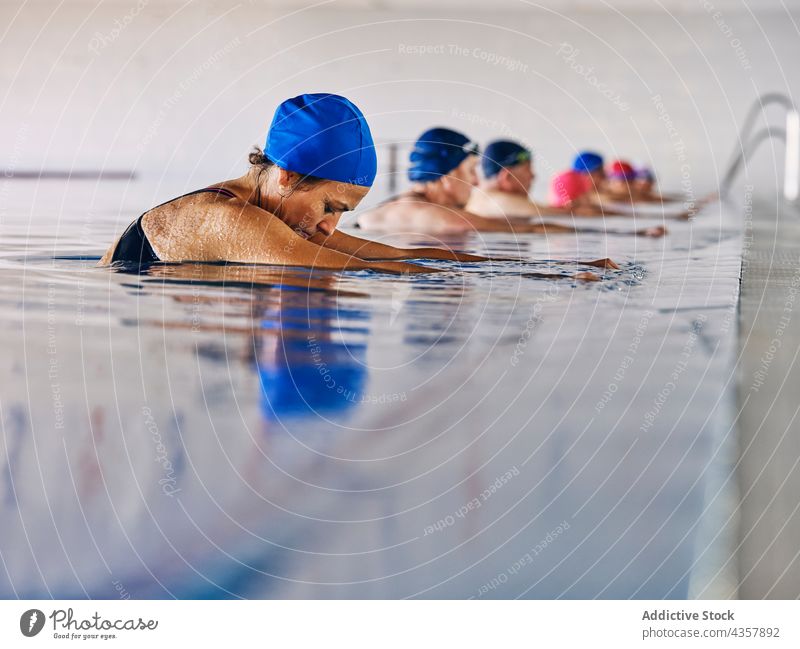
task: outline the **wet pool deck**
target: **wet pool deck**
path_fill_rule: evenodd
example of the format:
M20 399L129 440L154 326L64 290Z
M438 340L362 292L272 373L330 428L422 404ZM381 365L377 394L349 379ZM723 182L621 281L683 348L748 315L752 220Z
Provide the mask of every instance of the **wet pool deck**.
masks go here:
M738 486L741 497L736 559L740 580L738 595L742 598L770 598L793 599L800 597L800 422L798 415L800 388L800 317L796 311L800 306L800 210L782 203L761 201L755 204L747 221L742 284L740 343L741 352L740 383L738 394L740 440L739 449Z

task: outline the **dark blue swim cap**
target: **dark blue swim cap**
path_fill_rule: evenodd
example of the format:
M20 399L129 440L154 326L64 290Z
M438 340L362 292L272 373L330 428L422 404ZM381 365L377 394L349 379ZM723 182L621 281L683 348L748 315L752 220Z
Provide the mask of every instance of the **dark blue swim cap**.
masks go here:
M485 178L490 178L499 173L501 169L514 166L525 162L529 162L532 158L531 151L515 142L507 140L497 140L490 143L486 148L482 156L481 163L483 174Z
M281 168L303 175L309 175L340 182L370 187L376 178L377 160L371 132L361 111L351 102L342 96L324 93L300 95L282 102L277 109L267 136L264 154Z
M573 170L578 172L589 173L603 168L604 161L602 156L594 152L589 151L585 151L577 155L573 163Z
M440 127L425 131L417 140L410 155L410 161L411 165L408 171L408 179L413 182L429 182L437 180L442 176L447 174L456 168L470 155L477 155L479 151L477 144L473 143L463 134L450 129Z

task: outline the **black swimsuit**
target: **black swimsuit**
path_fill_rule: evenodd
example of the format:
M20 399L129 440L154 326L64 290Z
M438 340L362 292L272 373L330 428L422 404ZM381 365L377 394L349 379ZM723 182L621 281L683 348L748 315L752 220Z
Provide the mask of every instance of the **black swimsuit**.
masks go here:
M150 210L131 223L120 238L112 256L111 263L118 262L123 262L143 265L160 261L149 242L141 224L142 219ZM222 188L204 188L183 195L156 206L160 207L181 198L201 193L215 193L231 198L235 198L235 194L229 190Z

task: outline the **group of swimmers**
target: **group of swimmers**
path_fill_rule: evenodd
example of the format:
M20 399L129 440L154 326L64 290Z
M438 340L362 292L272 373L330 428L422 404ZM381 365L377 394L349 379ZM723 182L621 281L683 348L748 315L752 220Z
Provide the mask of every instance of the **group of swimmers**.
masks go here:
M377 177L377 158L371 133L363 113L349 100L333 93L304 94L282 102L275 112L263 149L255 149L249 156L250 168L243 176L186 194L148 210L132 223L100 260L100 265L120 263L144 266L157 262L231 262L313 267L338 270L370 269L390 273L426 273L437 269L407 262L412 259L444 259L464 262L483 261L487 258L437 247L400 248L353 236L337 229L343 213L356 209ZM492 142L483 152L463 134L442 127L423 132L410 153L410 190L358 215L358 226L363 229L425 234L461 233L473 230L518 233L556 233L585 231L568 225L530 220L542 216L598 216L621 213L609 208L609 203L668 200L654 191L653 174L635 170L620 160L605 171L602 156L587 151L579 155L570 170L556 176L552 185L552 204L543 206L528 197L535 176L531 151L517 143L506 140ZM627 233L646 236L663 236L665 229L659 226ZM609 259L578 263L601 267L618 267Z
M618 179L618 169L633 172L628 163L616 162L606 175L601 155L591 152L578 154L571 170L558 175L553 179L551 205L535 203L529 195L535 176L531 151L517 142L502 140L491 142L482 153L464 134L445 128L435 128L424 132L415 143L410 156L409 179L412 184L409 192L392 198L359 216L357 225L366 230L399 231L438 234L470 231L501 231L523 233L557 233L598 231L530 219L543 216L586 216L621 215L625 213L613 209L613 202L665 201L670 200L655 193L652 173L649 185L634 185L632 175L627 179ZM660 226L624 233L655 237L665 235L666 229Z

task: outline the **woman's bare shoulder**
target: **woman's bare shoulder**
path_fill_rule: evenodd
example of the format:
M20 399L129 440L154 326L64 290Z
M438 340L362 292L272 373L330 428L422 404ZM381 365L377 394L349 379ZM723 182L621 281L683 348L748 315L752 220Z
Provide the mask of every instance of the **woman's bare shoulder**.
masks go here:
M268 226L274 231L291 230L273 214L238 197L218 197L210 193L182 198L149 211L142 217L142 227L157 256L164 261L176 261L190 259L201 261L216 261L227 258L229 247L237 241L247 240L249 235L257 233L262 236Z
M420 219L431 218L432 212L436 212L439 206L413 197L404 195L376 206L359 214L357 220L360 227L366 230L391 230L406 229L411 224Z
M104 267L110 265L115 251L121 237L121 234L120 237L117 237L98 262L97 265L99 267Z
M502 218L527 217L535 213L536 209L534 205L527 196L494 190L474 190L465 209L485 218Z
M361 228L368 230L373 230L435 233L461 231L468 227L461 210L425 201L415 200L398 200L380 206L359 216L358 222Z

